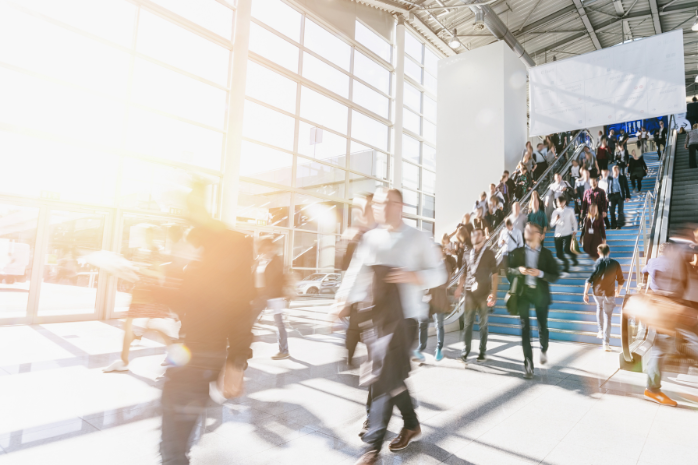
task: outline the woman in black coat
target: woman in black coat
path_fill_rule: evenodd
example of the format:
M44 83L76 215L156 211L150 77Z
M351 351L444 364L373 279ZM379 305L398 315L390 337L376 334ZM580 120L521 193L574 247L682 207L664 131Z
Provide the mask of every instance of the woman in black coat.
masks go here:
M642 155L638 156L635 150L632 150L631 154L631 158L629 160L628 169L630 176L631 181L634 191L636 188L636 192L640 192L642 188L641 182L643 178L647 175L648 169L646 164Z

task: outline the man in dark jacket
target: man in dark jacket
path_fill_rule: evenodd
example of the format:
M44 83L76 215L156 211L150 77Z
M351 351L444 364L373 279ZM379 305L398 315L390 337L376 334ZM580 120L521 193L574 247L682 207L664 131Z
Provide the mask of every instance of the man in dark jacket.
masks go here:
M662 119L659 122L659 128L655 131L654 135L654 139L657 146L657 151L658 157L661 161L662 153L661 149L666 147L667 134L667 130Z
M548 308L552 301L550 293L549 284L557 281L559 277L559 269L551 251L542 246L543 232L541 226L528 222L525 228L524 234L526 245L513 251L509 255L509 261L508 278L517 297L517 311L521 321L522 329L522 342L524 357L525 380L533 378L534 368L532 350L530 339L530 306L535 307L541 349L540 358L541 365L547 363L547 355L549 336L547 323L548 317Z
M698 99L695 95L692 99L692 103L687 104L687 109L686 118L690 123L691 127L698 122Z
M614 165L612 169L613 176L608 178L608 187L607 187L609 206L611 229L620 229L625 224L624 209L624 201L630 201L631 196L628 184L627 178L622 174L618 165ZM616 209L618 214L616 219Z
M598 186L598 179L592 176L589 181L590 183L590 188L585 191L583 195L582 201L580 218L586 217L590 204L596 204L599 210L599 213L606 219L608 207L606 192Z
M278 333L279 352L271 358L274 360L280 360L289 358L288 338L283 319L283 311L286 306L284 288L285 282L283 257L278 254L278 249L271 237L263 237L259 243L260 257L257 262L256 277L258 288L259 298L263 303L264 307L272 310Z
M610 258L610 247L606 244L600 244L597 249L600 257L596 262L594 270L585 284L584 295L583 299L585 303L589 303L588 293L590 286L593 286L593 293L597 306L597 312L598 338L603 338L603 349L606 351L611 351L610 345L611 321L613 310L615 306L615 298L619 296L623 283L625 282L620 264L616 261Z

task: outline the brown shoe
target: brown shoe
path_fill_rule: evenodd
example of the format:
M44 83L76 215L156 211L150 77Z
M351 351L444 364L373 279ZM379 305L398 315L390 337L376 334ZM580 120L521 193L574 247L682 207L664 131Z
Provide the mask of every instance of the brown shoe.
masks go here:
M671 399L662 392L660 391L655 393L646 389L644 395L646 399L654 402L659 404L673 407L677 407L677 402Z
M398 436L390 442L389 446L389 450L393 452L403 450L413 441L419 440L421 437L421 428L419 425L413 430L403 428Z
M354 465L374 465L378 463L379 456L378 452L374 451L369 451L362 455L359 459Z

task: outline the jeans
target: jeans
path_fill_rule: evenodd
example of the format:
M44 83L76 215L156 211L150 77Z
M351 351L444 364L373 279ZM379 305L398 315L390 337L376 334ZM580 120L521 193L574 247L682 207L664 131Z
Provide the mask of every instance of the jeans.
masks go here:
M444 313L435 313L433 317L436 328L437 344L437 349L442 349L444 344ZM425 350L427 345L428 335L429 319L427 319L419 322L419 344L418 349L420 352Z
M692 144L688 146L689 154L689 168L694 168L698 167L698 166L696 162L696 153L698 150L698 144Z
M204 353L194 353L189 363L182 367L171 367L167 371L162 393L162 427L160 451L163 465L186 465L190 463L187 456L191 447L192 434L201 415L205 413L206 408L209 398L209 383L217 379L218 375L226 360L225 347L221 350Z
M394 405L399 408L403 419L405 429L415 430L419 425L416 413L407 387L404 385L402 391L395 396L393 392L383 394L376 397L371 397L369 419L369 429L362 439L368 445L368 449L379 452L382 446L387 429L388 424L392 415ZM371 389L369 392L374 393Z
M594 300L596 301L597 307L596 313L597 321L598 331L603 333L603 339L604 343L609 344L610 342L611 328L612 315L615 304L615 296L598 296L594 295Z
M647 389L652 392L659 392L661 388L662 369L667 355L673 352L674 346L674 342L673 338L665 334L657 333L652 346L646 355L645 371L647 375Z
M488 336L488 318L489 308L486 304L486 297L481 301L475 299L470 291L466 291L464 321L464 349L461 356L466 356L470 353L472 340L472 333L476 312L479 317L479 332L480 336L479 349L479 353L483 355L486 353L487 340Z
M548 307L535 303L538 299L537 294L537 289L525 286L523 293L518 299L518 312L520 317L522 328L522 342L525 364L532 369L534 368L532 350L530 339L530 306L533 305L535 309L538 326L539 339L542 352L547 352L549 344L549 334L547 321L548 319Z
M278 313L274 315L275 322L278 329L278 333L279 353L288 353L289 351L288 345L287 334L283 320L283 313Z
M554 238L556 248L556 252L557 256L563 263L563 271L568 272L569 270L569 263L565 255L566 254L570 256L572 261L573 266L577 266L578 264L576 255L571 252L570 248L572 239L572 234L567 236L562 236Z
M620 227L625 224L624 209L624 200L620 193L609 194L609 214L612 228ZM617 219L616 217L616 208L618 212Z

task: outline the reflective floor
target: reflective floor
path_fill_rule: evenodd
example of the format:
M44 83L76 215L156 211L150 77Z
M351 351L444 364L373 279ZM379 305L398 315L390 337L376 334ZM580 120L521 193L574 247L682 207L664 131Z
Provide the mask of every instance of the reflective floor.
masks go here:
M698 464L698 390L667 382L664 391L680 402L679 408L662 407L643 400L644 375L617 371L618 352L604 353L596 346L568 343L551 343L548 368L537 369L534 381L523 381L520 342L514 337L491 335L487 363L465 365L455 360L460 351L459 332L447 333L446 359L436 365L431 355L435 341L430 338L426 364L416 368L409 380L424 434L423 439L399 453L383 452L383 464L617 464ZM0 327L0 464L157 464L160 420L158 413L164 347L157 342L145 339L132 350L131 372L103 374L101 368L118 357L122 335L119 321ZM330 334L322 319L324 307L310 306L292 310L290 338L291 360L273 361L269 358L277 351L274 332L265 317L259 327L247 376L246 395L223 406L211 406L198 432L199 440L192 452L192 464L352 464L363 449L357 434L364 418L365 390L358 386L358 370L346 366L342 337ZM396 415L391 423L388 441L398 432L402 422Z

